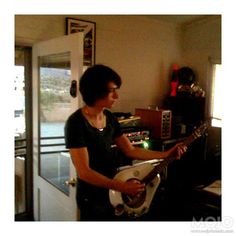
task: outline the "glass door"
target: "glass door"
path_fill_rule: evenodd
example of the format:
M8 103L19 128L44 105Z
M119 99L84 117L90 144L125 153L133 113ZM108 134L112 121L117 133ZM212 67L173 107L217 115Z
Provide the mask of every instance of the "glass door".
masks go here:
M64 133L64 125L69 115L81 105L81 99L78 93L73 96L70 95L70 87L72 83L76 85L76 92L78 89L78 80L82 73L83 67L83 34L77 33L38 43L33 47L33 135L34 177L34 216L35 220L44 221L73 221L78 220L78 212L75 199L75 191L74 180L76 176L75 170L68 152L65 148Z

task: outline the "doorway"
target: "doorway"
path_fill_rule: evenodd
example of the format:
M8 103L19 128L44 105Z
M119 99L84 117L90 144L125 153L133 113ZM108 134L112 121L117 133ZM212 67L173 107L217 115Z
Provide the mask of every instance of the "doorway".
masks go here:
M28 220L33 220L33 203L32 172L32 47L27 47L15 46L15 64L14 93L14 120L15 128L14 132L15 146L15 155L14 159L15 167L15 221Z

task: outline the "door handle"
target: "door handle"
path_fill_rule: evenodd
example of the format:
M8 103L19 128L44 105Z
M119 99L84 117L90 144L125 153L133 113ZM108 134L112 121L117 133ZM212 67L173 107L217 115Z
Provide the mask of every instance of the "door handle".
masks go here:
M68 180L63 183L67 186L68 186L72 185L70 186L75 187L76 183L77 182L75 178L72 178Z

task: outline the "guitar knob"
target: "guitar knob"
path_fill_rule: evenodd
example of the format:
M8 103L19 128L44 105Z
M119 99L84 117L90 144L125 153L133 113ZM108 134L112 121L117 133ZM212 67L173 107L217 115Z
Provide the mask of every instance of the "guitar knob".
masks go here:
M136 170L133 172L133 174L136 178L137 177L140 175L140 171Z

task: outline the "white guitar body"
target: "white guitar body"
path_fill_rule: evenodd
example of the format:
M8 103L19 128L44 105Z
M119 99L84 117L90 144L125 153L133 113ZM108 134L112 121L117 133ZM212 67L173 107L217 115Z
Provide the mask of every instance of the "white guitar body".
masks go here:
M109 190L109 195L110 201L113 206L115 210L116 215L120 215L124 213L125 212L131 217L138 217L142 215L148 211L153 198L156 191L161 181L160 175L158 173L154 179L148 184L146 186L146 190L143 196L139 198L134 205L128 203L125 199L124 195L117 191L113 190ZM151 162L146 162L140 163L133 166L129 166L125 168L116 174L114 178L125 182L131 180L141 180L149 173L154 169L154 164ZM129 198L128 196L125 197Z
M142 215L148 211L153 198L156 191L161 181L160 174L163 169L170 163L176 159L176 155L171 155L161 160L155 160L145 161L132 166L125 167L119 172L115 175L114 179L120 180L124 182L136 180L140 182L145 183L146 188L144 192L138 194L132 197L114 190L109 190L109 195L110 201L115 209L116 216L125 213L132 217L138 217ZM197 128L193 133L184 140L184 144L187 146L191 144L195 140L203 135L206 131L209 125L208 122L205 122Z

